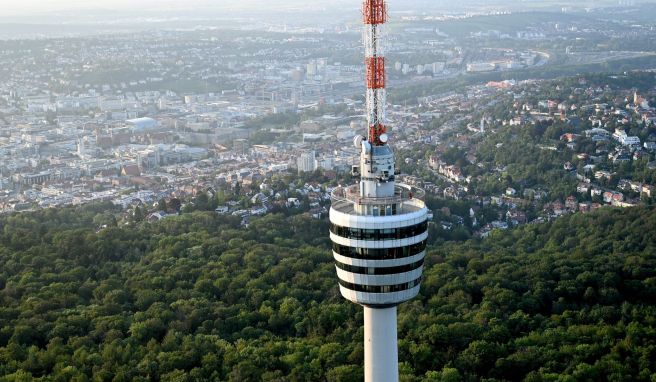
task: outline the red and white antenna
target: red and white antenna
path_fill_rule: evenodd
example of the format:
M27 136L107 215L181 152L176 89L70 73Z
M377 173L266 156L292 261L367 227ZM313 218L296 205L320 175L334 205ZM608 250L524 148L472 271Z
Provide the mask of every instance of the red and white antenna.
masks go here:
M366 56L365 60L367 93L366 97L368 122L369 128L368 139L371 144L375 146L382 146L386 144L385 139L381 140L381 136L386 133L386 77L385 60L383 46L383 39L384 25L388 19L387 4L385 0L364 0L363 5L363 17L365 26L364 39Z

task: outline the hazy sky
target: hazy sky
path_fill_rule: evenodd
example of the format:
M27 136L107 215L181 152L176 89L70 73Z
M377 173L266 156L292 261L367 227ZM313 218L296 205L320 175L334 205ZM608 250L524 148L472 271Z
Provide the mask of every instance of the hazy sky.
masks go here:
M55 9L88 8L96 6L104 6L113 4L122 5L128 3L128 1L122 0L90 0L86 1L82 0L23 0L19 1L13 0L0 0L0 4L3 9L11 11L39 11Z
M209 8L261 9L268 8L283 8L330 7L337 5L359 7L363 0L320 0L313 2L306 0L0 0L0 13L8 13L25 15L31 13L41 13L50 11L83 10L95 10L99 9L122 10L151 9L155 11L167 11L175 9L188 9L196 7ZM421 4L435 6L451 6L453 0L391 0L395 7L406 7ZM521 2L527 0L493 0L489 3L506 3ZM482 2L482 0L459 0L458 4L477 2Z
M0 0L0 4L4 10L17 11L25 12L26 11L38 11L58 9L102 8L109 7L114 8L123 7L129 4L136 5L134 4L155 3L155 1L149 0L130 1L128 0Z
M15 17L20 17L23 21L31 16L47 17L53 13L57 13L51 18L52 23L75 17L77 12L95 12L109 16L116 13L138 15L148 15L162 13L171 13L175 16L175 11L194 12L198 11L198 15L204 15L204 11L216 11L231 10L235 11L250 10L265 12L272 10L306 10L322 8L328 8L334 10L349 10L360 6L362 0L320 0L316 1L300 0L0 0L0 20L10 20ZM617 5L618 0L459 0L455 2L451 0L389 0L393 9L402 11L424 9L437 9L451 11L459 10L463 7L473 7L508 6L516 8L521 8L527 6L539 6L548 5L557 7L561 5ZM654 3L656 0L635 0L639 3Z
M244 1L234 0L0 0L0 8L4 11L23 14L31 12L40 12L58 10L58 11L78 9L82 10L99 9L142 9L149 8L157 10L181 8L188 8L196 6L208 7L209 6L218 8L239 6L241 8L249 7L274 6L291 6L307 4L307 1L297 0L248 0ZM360 3L356 0L354 4Z

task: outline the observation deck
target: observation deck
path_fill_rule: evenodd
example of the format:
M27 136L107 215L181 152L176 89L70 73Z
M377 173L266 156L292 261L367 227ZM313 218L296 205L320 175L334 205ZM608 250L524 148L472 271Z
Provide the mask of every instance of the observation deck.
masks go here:
M369 307L382 308L394 306L411 299L419 293L428 233L427 209L424 200L425 192L421 189L402 184L395 184L393 196L383 197L361 197L360 184L351 186L335 188L332 193L332 207L330 213L330 233L341 295L350 301Z
M350 215L364 215L359 212L364 209L356 208L362 206L377 206L381 207L390 206L394 206L395 210L394 215L399 215L417 212L425 209L425 191L422 189L403 184L396 184L394 196L381 198L362 197L360 193L360 185L356 184L348 187L338 187L333 190L331 195L332 205L332 209L338 212ZM375 216L387 216L383 213Z

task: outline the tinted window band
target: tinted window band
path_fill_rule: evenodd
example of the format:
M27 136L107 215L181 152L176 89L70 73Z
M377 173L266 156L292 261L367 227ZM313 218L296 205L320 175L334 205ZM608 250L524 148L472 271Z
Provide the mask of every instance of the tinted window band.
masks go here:
M339 284L343 287L350 290L358 292L373 293L389 293L400 292L412 289L421 284L422 277L408 283L393 285L380 286L362 285L349 283L344 281L340 279Z
M344 227L333 224L330 227L330 232L341 237L353 240L370 240L374 241L385 240L399 240L414 237L422 234L426 232L428 228L428 222L426 221L416 225L399 228L383 229L364 229Z
M426 249L426 241L422 241L422 242L408 246L393 248L378 249L370 248L359 248L344 246L334 243L333 244L332 248L335 253L342 256L354 259L367 260L388 260L401 259L418 255Z
M335 263L338 268L351 273L365 275L384 275L399 274L413 271L419 268L425 263L423 259L415 263L402 266L392 267L362 267L349 265L338 262Z

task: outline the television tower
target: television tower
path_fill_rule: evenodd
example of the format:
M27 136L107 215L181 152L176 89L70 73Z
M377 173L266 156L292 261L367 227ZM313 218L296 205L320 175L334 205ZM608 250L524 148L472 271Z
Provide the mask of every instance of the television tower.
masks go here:
M359 183L348 187L337 187L332 194L332 206L330 212L330 232L340 291L343 297L364 307L365 382L398 382L397 306L415 297L419 292L423 269L427 235L427 209L423 200L423 190L396 183L395 158L389 143L386 125L385 59L383 49L383 28L388 18L387 3L383 0L365 0L363 5L366 77L366 105L369 130L367 138L358 135L353 142L360 151L359 165L353 167L354 174L361 176Z

